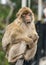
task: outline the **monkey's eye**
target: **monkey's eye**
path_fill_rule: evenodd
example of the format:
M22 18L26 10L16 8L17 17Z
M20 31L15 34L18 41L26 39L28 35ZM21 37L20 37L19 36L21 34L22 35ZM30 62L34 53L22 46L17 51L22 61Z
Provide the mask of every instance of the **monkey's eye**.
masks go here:
M27 15L24 14L21 16L25 17Z
M32 16L32 14L30 13L27 15Z
M22 17L24 17L28 15L28 16L32 16L32 14L30 13L24 13L23 12Z

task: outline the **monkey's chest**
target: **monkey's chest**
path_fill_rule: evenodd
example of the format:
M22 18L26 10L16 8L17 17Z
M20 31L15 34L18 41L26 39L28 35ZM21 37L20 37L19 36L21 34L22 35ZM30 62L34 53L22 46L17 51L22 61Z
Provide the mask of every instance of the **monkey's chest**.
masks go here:
M24 31L22 35L23 36L33 35L33 30L31 25L29 26L24 25L26 24L22 24L21 27L23 30Z
M31 27L23 29L25 30L24 34L27 35L32 35L33 33L33 31Z

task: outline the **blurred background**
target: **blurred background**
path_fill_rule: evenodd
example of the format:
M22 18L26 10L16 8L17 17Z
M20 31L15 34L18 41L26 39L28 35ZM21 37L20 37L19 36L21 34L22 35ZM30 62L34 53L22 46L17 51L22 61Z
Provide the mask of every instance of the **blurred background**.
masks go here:
M1 43L2 39L6 26L12 22L13 22L16 17L16 14L18 10L22 7L28 6L27 7L31 8L34 13L35 17L35 22L37 33L38 31L39 38L37 50L37 52L33 60L28 62L25 62L25 65L46 65L46 0L0 0L0 65L10 65L5 57L5 54L2 48L2 41Z

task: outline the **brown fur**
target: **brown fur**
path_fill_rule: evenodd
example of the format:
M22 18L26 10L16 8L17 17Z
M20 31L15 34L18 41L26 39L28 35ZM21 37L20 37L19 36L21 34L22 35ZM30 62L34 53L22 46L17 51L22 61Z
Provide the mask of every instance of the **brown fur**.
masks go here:
M29 9L31 8L23 7L25 8L21 8L16 15L17 16L17 20L16 18L13 23L9 24L6 29L5 33L2 40L2 44L3 48L6 53L6 56L9 62L16 62L18 59L23 58L26 60L28 60L32 59L35 55L37 49L38 35L35 28L34 19L34 15L32 11L32 10ZM27 25L26 26L21 17L21 16L25 11L27 11L31 13L32 13L32 19L33 17L31 24Z

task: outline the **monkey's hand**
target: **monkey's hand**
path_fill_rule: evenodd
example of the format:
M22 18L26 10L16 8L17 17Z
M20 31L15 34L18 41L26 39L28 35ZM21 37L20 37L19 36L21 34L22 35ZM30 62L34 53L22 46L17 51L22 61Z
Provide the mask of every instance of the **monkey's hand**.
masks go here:
M32 38L34 42L39 39L39 36L36 34L31 35L33 36L29 35L29 38Z
M32 38L27 37L23 37L25 38L21 38L26 42L32 44L33 42Z
M32 38L30 38L26 36L19 36L21 37L17 37L16 40L21 41L25 41L27 43L31 43L32 45L33 41Z

